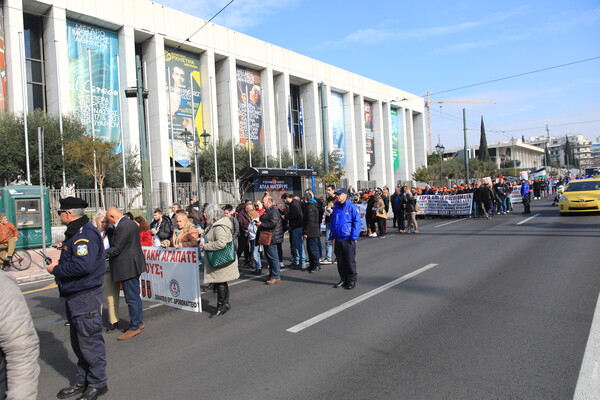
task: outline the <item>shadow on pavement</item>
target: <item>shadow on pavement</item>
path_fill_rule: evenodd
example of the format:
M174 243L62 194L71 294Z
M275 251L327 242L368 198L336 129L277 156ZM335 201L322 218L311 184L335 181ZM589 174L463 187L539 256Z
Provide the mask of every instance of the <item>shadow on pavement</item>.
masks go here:
M40 359L44 361L49 366L54 369L57 373L69 381L72 381L77 366L70 360L68 351L64 342L56 338L53 332L43 331L38 331L39 340L44 345L40 347Z

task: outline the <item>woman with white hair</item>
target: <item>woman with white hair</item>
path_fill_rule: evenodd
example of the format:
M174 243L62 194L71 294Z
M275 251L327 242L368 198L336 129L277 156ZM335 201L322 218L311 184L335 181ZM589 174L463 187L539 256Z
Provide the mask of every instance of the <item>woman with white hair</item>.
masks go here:
M205 231L205 243L201 245L201 249L205 252L204 263L204 283L213 283L217 293L217 310L211 317L219 316L225 313L230 309L228 281L234 280L240 277L237 257L230 263L223 266L217 267L212 266L206 254L208 252L222 250L233 240L232 232L233 228L231 220L227 217L222 209L216 204L210 204L203 210L207 225Z
M108 314L107 318L108 322L107 333L111 333L116 331L118 327L119 317L119 305L120 283L113 281L111 277L110 264L107 258L105 265L106 265L106 271L104 275L104 296ZM105 249L110 247L109 239L112 239L112 228L109 228L109 223L105 211L98 211L93 218L93 223L100 233Z

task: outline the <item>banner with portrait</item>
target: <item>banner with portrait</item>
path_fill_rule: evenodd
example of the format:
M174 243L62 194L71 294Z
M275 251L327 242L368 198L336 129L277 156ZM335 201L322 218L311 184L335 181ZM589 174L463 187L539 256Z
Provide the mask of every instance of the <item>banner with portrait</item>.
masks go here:
M247 148L251 145L253 149L256 146L261 147L264 140L261 101L262 103L262 94L260 72L246 67L237 66L237 88L238 104L239 136L240 142Z
M296 182L300 183L300 180L293 177L256 177L253 183L253 191L257 194L259 199L266 193L273 197L274 202L281 205L281 197L285 192L292 193L297 192L301 190L301 187L295 187L294 183Z
M364 111L365 137L365 150L366 156L367 170L371 170L375 164L375 149L373 123L373 102L364 101L363 109Z
M396 108L392 108L390 112L391 116L391 137L392 147L393 167L393 171L397 171L399 167L400 163L399 147L398 122L398 112Z
M173 147L170 154L183 168L190 166L190 153L194 148L194 123L196 144L201 148L203 144L199 136L204 130L202 114L201 83L199 65L199 55L185 51L165 48L165 65L166 77L167 109L169 125L169 135L171 135L171 124L173 133Z
M344 113L343 96L341 93L331 92L331 99L329 107L329 116L331 125L333 141L333 152L336 157L338 157L338 166L342 168L345 164L346 158L345 133L345 124Z
M418 215L431 215L466 216L470 215L472 211L473 193L467 193L469 194L447 195L419 195L415 196L419 208Z
M146 260L147 272L142 273L140 277L140 294L143 299L188 311L201 312L200 285L198 248L173 248L149 247L143 246L142 250Z
M7 87L6 64L6 59L5 44L4 40L5 36L4 27L4 12L2 7L0 7L0 112L6 111L7 107Z
M118 37L116 32L111 31L67 19L68 68L69 76L69 95L71 108L76 116L86 128L87 134L92 134L92 113L93 115L93 130L94 136L103 140L120 143L120 126L121 122L119 104L119 95L117 61L118 47ZM93 94L93 98L90 102L90 88Z

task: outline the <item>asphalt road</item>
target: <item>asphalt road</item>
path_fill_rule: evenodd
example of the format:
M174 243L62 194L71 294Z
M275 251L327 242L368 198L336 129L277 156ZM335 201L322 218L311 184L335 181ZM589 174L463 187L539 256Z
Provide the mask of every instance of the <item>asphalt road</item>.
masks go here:
M533 202L531 216L520 216L521 205L516 205L515 212L488 220L442 219L421 221L420 235L388 234L385 239L361 238L357 252L359 279L355 290L332 289L338 277L335 265L324 266L321 272L283 271L283 282L270 288L243 269L242 278L231 287L232 310L221 318L207 318L217 302L215 293L203 294L203 313L192 313L146 303L144 334L125 342L116 341L117 334L106 335L108 358L109 392L103 399L560 399L573 398L600 289L600 215L561 217L548 199ZM51 281L21 286L27 298L41 341L40 399L51 399L73 376L75 359L69 344L68 328L64 327L64 312L55 288L47 288ZM121 315L127 317L126 306L122 303Z

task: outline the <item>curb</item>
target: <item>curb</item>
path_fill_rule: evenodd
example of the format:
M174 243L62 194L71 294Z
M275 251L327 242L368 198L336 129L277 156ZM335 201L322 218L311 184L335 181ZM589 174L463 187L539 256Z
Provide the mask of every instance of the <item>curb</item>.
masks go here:
M40 271L40 273L23 276L15 276L15 274L12 275L14 275L16 279L18 284L25 283L29 283L43 280L48 279L53 277L52 275L47 272L44 272ZM13 273L13 271L8 271L9 273Z

